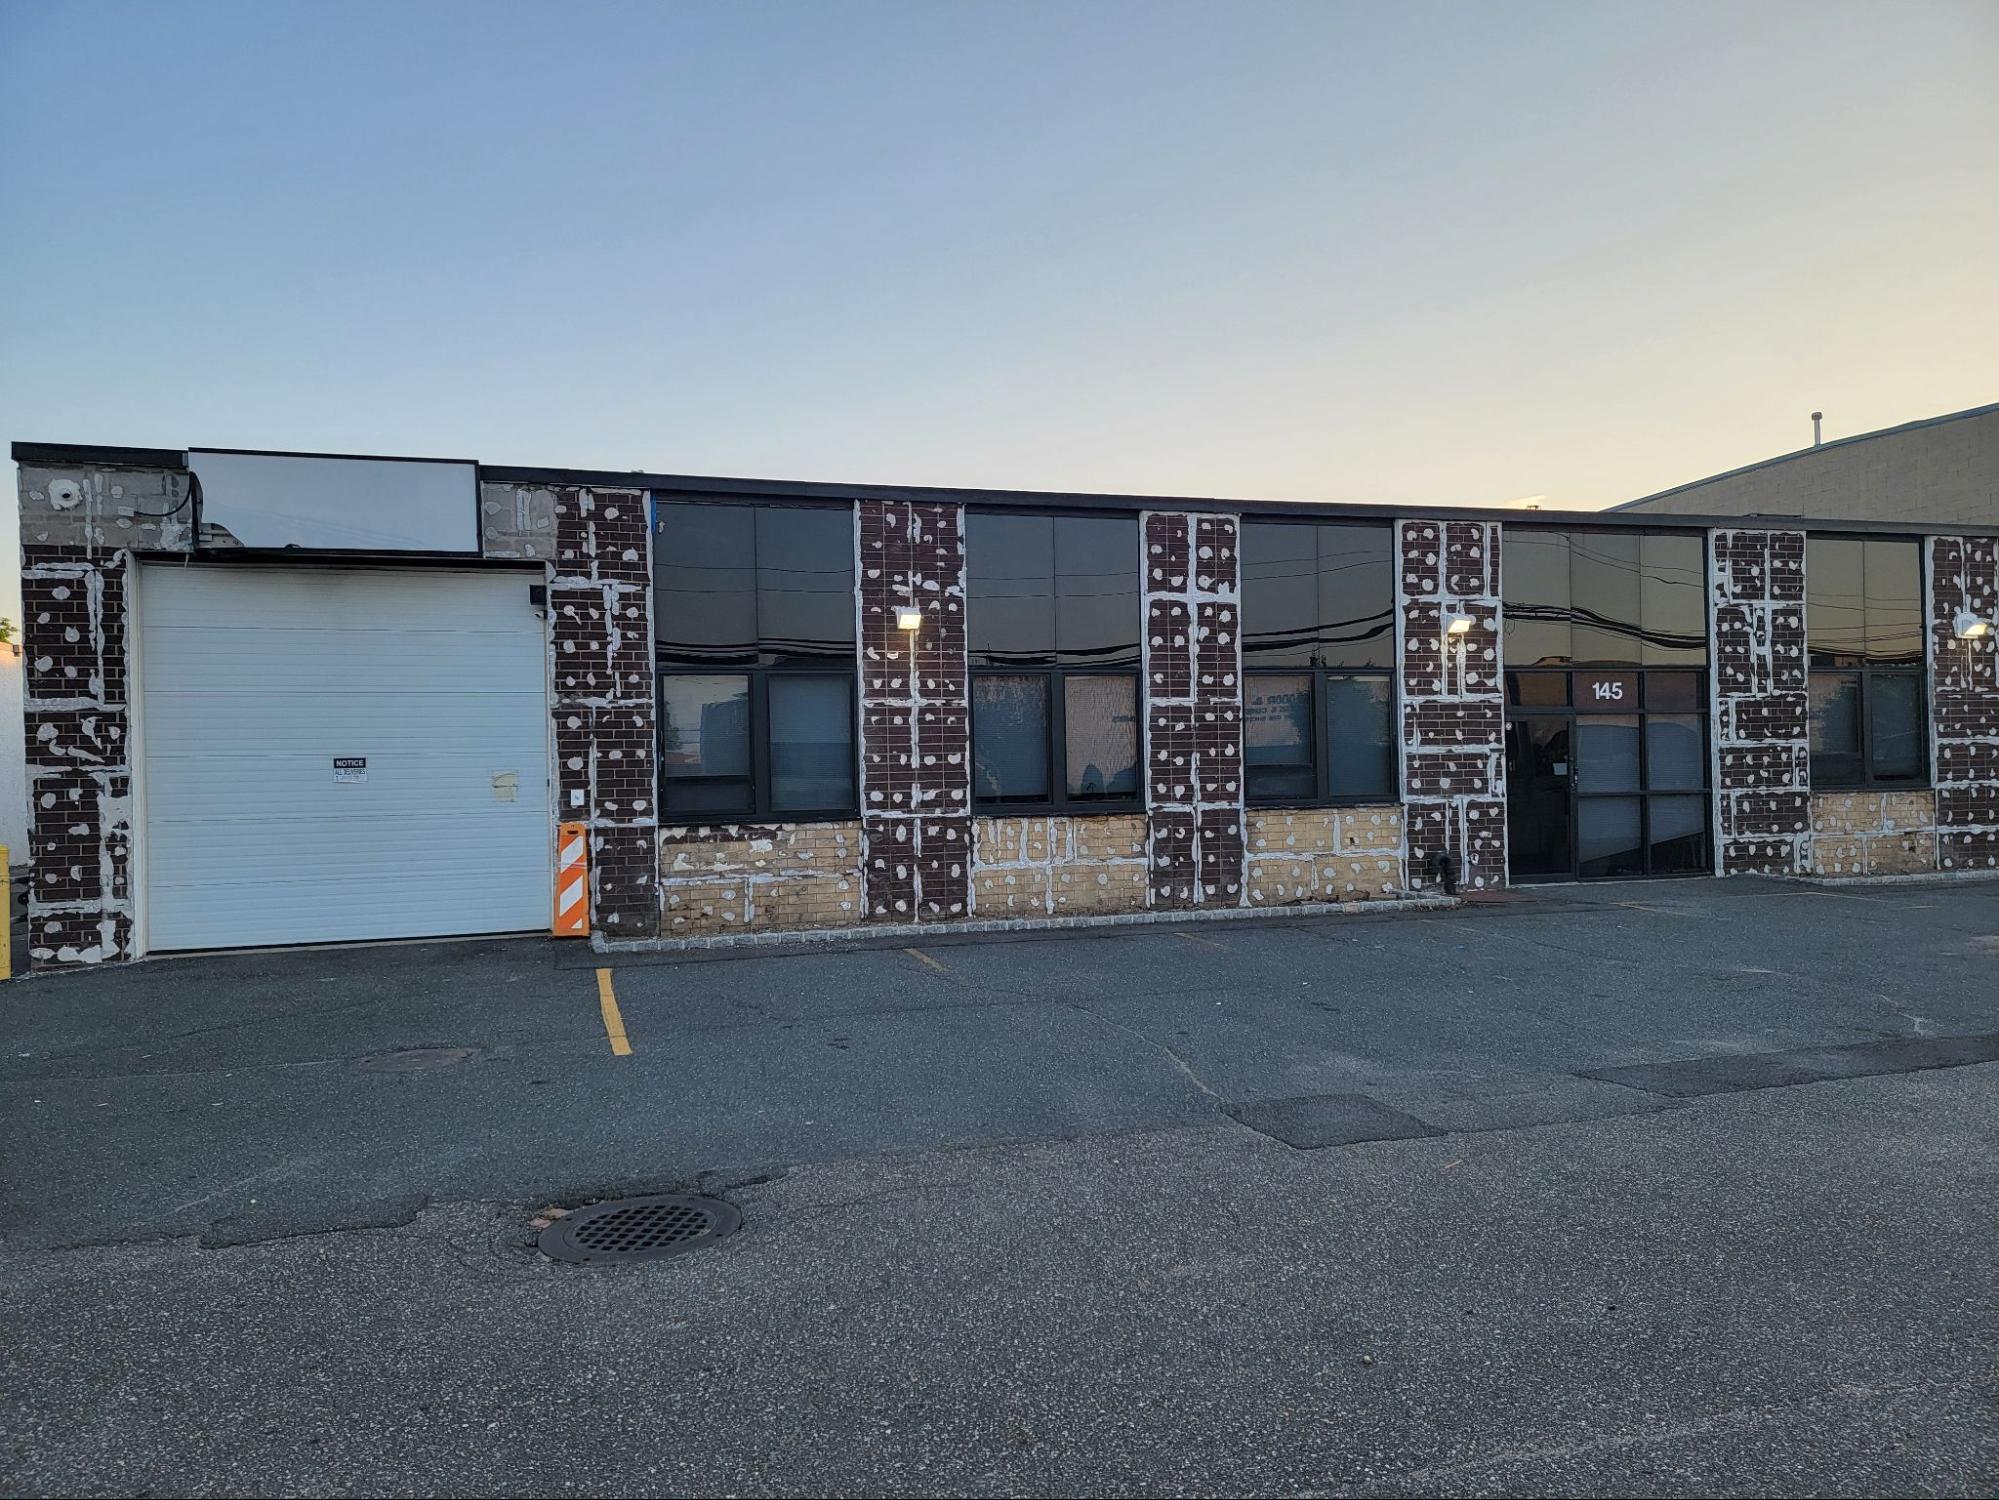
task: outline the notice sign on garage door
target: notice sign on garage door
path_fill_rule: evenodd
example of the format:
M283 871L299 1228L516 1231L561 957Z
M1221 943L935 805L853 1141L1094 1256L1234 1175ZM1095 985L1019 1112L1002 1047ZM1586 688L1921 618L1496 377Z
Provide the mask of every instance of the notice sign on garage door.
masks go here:
M336 784L358 784L367 782L367 761L365 757L333 757L333 779Z

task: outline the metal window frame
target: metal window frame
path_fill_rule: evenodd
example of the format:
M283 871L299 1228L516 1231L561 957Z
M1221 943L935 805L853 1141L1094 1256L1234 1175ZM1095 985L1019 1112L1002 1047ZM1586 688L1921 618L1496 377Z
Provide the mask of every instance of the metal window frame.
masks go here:
M1579 764L1578 738L1572 726L1568 787L1568 856L1566 872L1516 875L1509 867L1508 880L1516 884L1610 881L1624 879L1700 878L1712 875L1717 854L1712 830L1704 821L1705 869L1656 871L1652 866L1651 803L1658 797L1695 796L1705 799L1711 814L1715 792L1712 761L1713 727L1708 691L1711 667L1664 664L1655 666L1616 664L1608 666L1541 666L1506 669L1502 679L1509 675L1569 678L1566 704L1554 705L1505 703L1504 724L1535 718L1566 718L1573 727L1581 720L1635 717L1638 721L1638 788L1627 790L1581 791L1575 767ZM1586 800L1632 800L1639 801L1642 868L1636 875L1587 875L1581 872L1579 855L1580 803ZM1698 787L1652 788L1647 720L1653 715L1697 718L1702 730L1701 783ZM1574 675L1598 672L1631 673L1639 679L1639 703L1630 709L1600 713L1578 710L1573 689ZM1652 674L1694 673L1700 680L1694 708L1651 706L1650 674Z
M657 775L659 816L663 825L678 826L742 822L805 823L851 821L859 816L859 708L858 675L851 667L839 666L801 670L788 665L687 670L655 665L656 740L664 757L665 714L656 706L663 701L662 681L667 678L748 678L750 763L749 776L668 777L662 758ZM796 810L771 807L769 684L773 677L829 678L846 680L852 797L847 805L837 808ZM747 784L751 792L749 810L729 811L715 809L675 810L668 805L667 788L673 783Z
M1935 787L1930 754L1930 707L1926 664L1879 666L1864 663L1856 666L1807 666L1807 746L1811 757L1810 784L1813 791L1883 790L1926 791ZM1857 677L1860 691L1857 709L1861 773L1859 779L1822 779L1819 769L1819 752L1810 745L1814 716L1810 707L1810 681L1819 676ZM1913 777L1880 777L1875 770L1875 751L1871 707L1874 678L1905 678L1915 683L1917 698L1918 771Z
M1242 674L1245 736L1242 778L1245 806L1271 808L1304 808L1369 806L1402 801L1402 770L1399 737L1401 697L1397 671L1387 667L1333 667L1311 666L1245 668ZM1312 696L1310 721L1314 791L1307 795L1251 795L1246 722L1249 678L1255 677L1300 676L1309 677ZM1326 696L1325 685L1328 678L1380 678L1389 683L1388 740L1392 770L1392 788L1386 792L1367 794L1335 794L1330 790L1333 753L1325 723Z
M968 672L967 753L972 773L972 811L978 816L1126 814L1145 811L1149 763L1146 707L1142 668L1060 663L1033 667L971 667ZM1050 795L1043 799L1010 797L989 799L978 796L976 777L977 693L971 684L982 678L1014 678L1039 677L1047 683L1048 705L1045 751ZM1131 682L1137 728L1136 783L1130 798L1072 798L1067 791L1066 679L1072 676L1120 678Z

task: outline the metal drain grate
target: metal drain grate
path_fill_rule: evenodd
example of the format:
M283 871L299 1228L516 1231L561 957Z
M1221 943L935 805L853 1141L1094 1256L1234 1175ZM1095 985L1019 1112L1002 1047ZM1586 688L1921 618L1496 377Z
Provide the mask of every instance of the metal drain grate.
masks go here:
M596 1264L660 1258L703 1247L729 1235L741 1226L740 1212L723 1201L698 1196L670 1195L613 1200L580 1209L554 1222L539 1235L538 1248L551 1258L575 1264Z

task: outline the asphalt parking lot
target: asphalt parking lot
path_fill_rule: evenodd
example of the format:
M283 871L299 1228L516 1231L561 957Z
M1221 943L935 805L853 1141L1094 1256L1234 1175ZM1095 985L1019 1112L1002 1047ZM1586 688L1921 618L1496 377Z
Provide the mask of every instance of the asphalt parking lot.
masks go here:
M0 1292L10 1330L0 1490L9 1493L1232 1493L1990 1493L1999 1479L1999 1248L1999 883L1846 888L1696 881L1562 888L1455 911L642 958L527 940L189 958L5 986L6 1221ZM743 1209L744 1230L712 1251L616 1270L557 1267L531 1249L534 1211L629 1191L714 1191Z

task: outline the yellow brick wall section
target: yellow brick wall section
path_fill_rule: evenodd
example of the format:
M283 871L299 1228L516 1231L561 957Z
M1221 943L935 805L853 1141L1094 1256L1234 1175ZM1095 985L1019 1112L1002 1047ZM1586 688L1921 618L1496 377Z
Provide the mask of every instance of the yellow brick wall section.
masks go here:
M1402 894L1406 887L1405 827L1399 803L1329 809L1250 809L1247 815L1248 855L1247 887L1249 904L1258 906L1379 899Z
M1117 814L1044 817L992 817L975 819L971 914L978 917L1090 914L1145 910L1149 889L1144 815Z
M666 936L696 936L742 930L792 930L859 925L862 920L860 830L856 822L690 826L666 829L662 836L661 900Z
M1903 791L1845 791L1814 794L1811 800L1811 835L1807 872L1821 877L1923 873L1938 868L1935 798L1931 790Z

